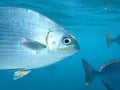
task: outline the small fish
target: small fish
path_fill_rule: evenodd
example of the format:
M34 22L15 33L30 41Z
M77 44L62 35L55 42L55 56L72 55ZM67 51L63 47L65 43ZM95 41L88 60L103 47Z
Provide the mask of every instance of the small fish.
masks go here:
M96 76L99 77L99 78L104 85L107 89L108 90L120 90L120 59L118 59L112 60L107 63L106 63L100 67L98 71L97 71L84 59L82 59L83 66L86 74L86 79L85 83L86 85L90 85L92 81L93 81Z
M106 31L105 33L107 44L107 45L109 48L111 44L115 42L120 45L120 36L119 34L116 38L112 38Z
M26 75L31 72L32 69L35 69L47 66L55 63L64 59L65 58L70 56L76 53L79 49L80 48L74 36L72 35L63 28L53 21L44 16L39 13L29 9L14 7L0 7L0 68L1 70L12 69L17 71L14 74L14 80L18 79Z

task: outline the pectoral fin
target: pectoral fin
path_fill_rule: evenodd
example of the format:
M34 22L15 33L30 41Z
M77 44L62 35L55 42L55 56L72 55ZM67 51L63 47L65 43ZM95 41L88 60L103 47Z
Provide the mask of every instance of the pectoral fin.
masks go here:
M36 41L29 39L23 38L22 37L21 44L28 48L35 50L38 50L46 48L46 46Z
M31 72L31 70L19 70L15 72L14 75L14 80L18 79L23 77Z

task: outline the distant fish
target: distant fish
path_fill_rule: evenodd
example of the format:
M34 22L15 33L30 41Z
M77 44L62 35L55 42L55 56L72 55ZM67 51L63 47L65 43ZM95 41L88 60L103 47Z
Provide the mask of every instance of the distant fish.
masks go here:
M107 44L107 46L110 47L110 45L114 42L115 42L120 45L120 36L119 34L116 38L112 38L106 31L105 33Z
M86 60L82 59L82 62L85 70L86 76L86 82L85 80L86 85L90 85L92 81L93 81L96 76L99 77L102 82L107 89L108 90L120 90L120 59L116 59L109 62L101 66L97 72Z
M16 72L14 74L14 79L17 79L22 77L26 75L31 72L32 68L33 69L44 67L55 63L64 59L65 58L74 54L79 50L79 46L76 40L73 35L72 35L63 28L51 20L37 12L33 11L29 9L20 8L16 7L0 7L0 68L1 70L10 69L16 70Z

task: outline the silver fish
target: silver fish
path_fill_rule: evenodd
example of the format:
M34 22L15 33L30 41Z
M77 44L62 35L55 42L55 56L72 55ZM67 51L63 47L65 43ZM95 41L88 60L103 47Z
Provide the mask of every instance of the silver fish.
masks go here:
M86 75L86 79L85 83L86 85L90 85L92 81L93 81L96 76L99 77L99 78L104 85L107 89L108 90L120 90L120 59L118 59L112 60L107 63L106 63L100 67L98 71L97 71L84 59L82 59L82 61L85 71Z
M63 28L51 20L37 12L33 11L29 9L14 7L0 7L0 69L3 70L8 69L12 69L16 70L15 74L14 75L14 79L17 79L22 77L26 75L33 69L44 67L55 63L64 59L65 58L74 54L79 50L79 46L75 38L68 32Z
M107 45L109 48L111 44L115 42L119 45L120 45L120 35L116 36L118 37L113 38L106 32L105 31L106 43L107 41Z

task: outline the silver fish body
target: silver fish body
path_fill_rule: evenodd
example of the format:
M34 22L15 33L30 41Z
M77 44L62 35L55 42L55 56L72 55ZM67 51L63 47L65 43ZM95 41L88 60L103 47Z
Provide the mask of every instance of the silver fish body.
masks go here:
M72 55L78 51L79 47L74 37L60 26L51 20L44 16L34 11L28 9L13 7L0 7L0 69L20 69L25 70L38 68L50 65L64 59L64 58Z

